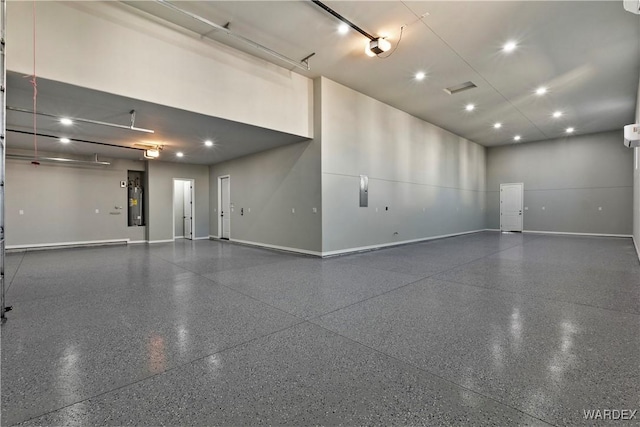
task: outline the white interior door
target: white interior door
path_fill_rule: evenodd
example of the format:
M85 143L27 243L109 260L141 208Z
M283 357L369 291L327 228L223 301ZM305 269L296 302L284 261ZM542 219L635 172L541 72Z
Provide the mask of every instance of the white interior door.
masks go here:
M500 184L500 223L501 231L512 231L523 232L523 183L513 183L511 184Z
M193 186L191 181L184 181L184 198L183 202L184 210L183 208L184 216L183 214L184 228L184 238L193 240Z
M221 178L221 201L220 212L222 227L222 233L221 237L225 239L230 239L230 220L231 216L230 201L230 181L229 177L224 177L226 178Z

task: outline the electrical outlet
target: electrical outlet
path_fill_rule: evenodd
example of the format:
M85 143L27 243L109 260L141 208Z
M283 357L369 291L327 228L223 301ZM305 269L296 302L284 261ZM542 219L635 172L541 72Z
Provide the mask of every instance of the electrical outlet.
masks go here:
M292 214L295 214L295 208L292 208L291 210Z
M315 207L313 208L312 209L312 210L314 214L317 213L317 208Z
M95 213L98 214L99 214L99 209L95 209Z
M19 215L24 215L24 210L19 210Z

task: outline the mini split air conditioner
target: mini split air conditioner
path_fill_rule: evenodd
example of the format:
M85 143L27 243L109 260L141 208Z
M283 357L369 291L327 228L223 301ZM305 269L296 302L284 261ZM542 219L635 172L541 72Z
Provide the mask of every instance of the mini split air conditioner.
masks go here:
M640 0L623 0L624 9L635 14L640 14Z
M633 124L624 126L624 144L626 147L633 148L640 147L640 124Z

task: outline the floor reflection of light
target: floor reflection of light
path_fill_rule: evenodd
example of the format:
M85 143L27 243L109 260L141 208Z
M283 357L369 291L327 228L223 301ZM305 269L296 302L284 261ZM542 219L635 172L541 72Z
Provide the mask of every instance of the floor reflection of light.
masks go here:
M217 375L220 371L222 367L222 362L219 356L214 354L215 355L209 356L206 360L207 366L210 372L211 373Z
M149 371L152 373L158 373L162 372L166 369L166 365L165 342L164 338L158 335L152 335L150 338L147 346L148 350L148 357Z
M65 395L72 397L76 397L75 391L80 387L80 378L78 370L78 364L79 356L76 350L75 346L71 345L65 348L64 354L59 363L58 378L59 389L64 392Z
M511 317L511 322L510 326L511 334L513 339L513 343L517 348L520 347L522 340L522 322L519 310L518 308L514 308Z
M184 326L180 326L180 327L177 332L177 339L178 349L181 355L184 355L188 350L189 340L188 331Z
M65 400L70 399L74 401L82 399L79 392L82 387L81 377L79 368L80 356L74 345L70 345L65 348L64 353L58 364L59 368L57 374L57 389L59 393ZM61 424L66 425L76 424L81 425L85 424L82 417L86 417L86 412L78 409L78 413L72 413L69 411L61 411L63 418Z
M558 385L562 384L565 371L575 363L576 357L571 351L573 344L574 336L578 330L572 322L565 321L560 324L560 345L558 350L552 356L548 366L550 378Z

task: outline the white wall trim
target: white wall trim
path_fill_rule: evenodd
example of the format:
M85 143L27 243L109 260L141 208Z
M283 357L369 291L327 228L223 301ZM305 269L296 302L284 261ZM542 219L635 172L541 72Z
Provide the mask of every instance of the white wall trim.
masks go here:
M389 247L397 246L426 241L458 236L477 233L485 231L485 229L478 229L480 230L475 230L444 235L433 236L422 238L389 243L352 248L323 252L322 253L323 257L339 255L350 253L359 252Z
M208 238L211 239L220 239L220 237L219 236L209 235Z
M307 250L283 246L274 245L256 242L240 240L236 239L229 239L230 242L235 242L248 245L267 248L272 249L280 250L290 252L300 253L308 255L322 256L321 252Z
M501 232L501 230L499 229L485 229L482 231L488 231L497 232Z
M523 233L534 234L564 235L584 236L601 237L605 237L628 238L632 238L632 235L620 234L612 234L590 233L563 232L548 231L544 231L524 230Z
M636 241L635 237L636 236L632 237L633 242L638 256L640 262L640 243Z
M144 243L145 244L149 242L146 240L137 240L133 241L129 240L128 243L129 244L142 244Z
M148 243L150 244L161 243L165 243L174 242L174 239L168 239L164 240L149 240Z
M64 242L37 244L9 245L5 246L7 250L14 249L51 248L60 247L91 246L92 245L115 244L119 243L123 244L127 244L131 241L128 239L111 239L109 240L98 240L86 241Z
M209 240L209 236L205 236L203 237L196 237L192 240Z

